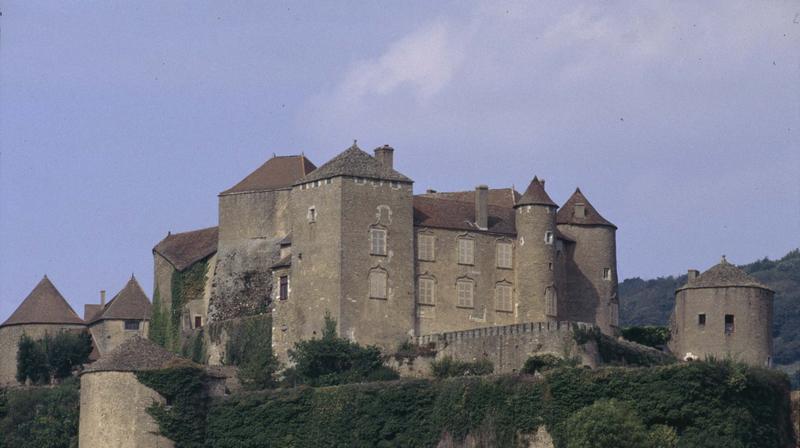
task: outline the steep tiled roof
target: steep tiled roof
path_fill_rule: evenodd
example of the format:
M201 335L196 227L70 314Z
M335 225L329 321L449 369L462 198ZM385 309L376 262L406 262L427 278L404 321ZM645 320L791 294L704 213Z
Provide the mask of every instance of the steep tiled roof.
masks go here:
M557 206L552 200L546 192L544 188L544 183L535 176L520 199L516 203L517 206L530 205L543 205L557 207Z
M578 188L562 207L558 211L556 217L557 224L588 225L592 225L607 226L616 228L616 226L604 218L598 212ZM575 216L574 210L576 204L584 204L585 216L582 218Z
M356 144L352 146L295 183L300 184L312 181L342 176L348 176L375 179L404 182L412 182L411 179L396 171L380 163L376 158L361 150Z
M225 195L235 193L258 191L265 191L289 188L299 179L315 170L316 166L303 155L295 156L276 156L270 159L230 189L224 191L219 195Z
M89 324L102 320L111 319L126 320L124 319L137 320L149 320L151 311L151 304L135 277L131 276L124 288L90 319Z
M413 201L415 226L472 231L480 230L475 225L475 208L473 203L461 201L421 196L414 196ZM488 232L513 235L515 231L515 213L513 208L488 205Z
M153 251L159 254L172 264L178 271L182 271L193 264L213 254L217 251L218 234L218 226L198 230L174 234L170 234L154 247Z
M48 278L45 276L4 323L0 327L12 325L31 324L72 324L83 325L84 321L79 317Z
M84 314L83 319L88 322L90 320L97 314L102 310L102 306L99 304L84 304Z
M765 289L769 290L769 288L759 282L754 278L736 266L730 263L723 257L722 261L695 278L690 280L677 290L701 288L726 287L752 287Z
M503 188L499 189L488 189L487 204L505 207L513 207L516 202L522 196L511 188ZM470 191L448 192L431 192L418 195L418 197L445 199L455 200L465 202L474 203L475 197L475 190Z
M128 339L119 346L90 365L84 370L83 374L91 372L108 371L137 371L158 370L166 367L171 363L182 358L149 340L142 338L137 335Z

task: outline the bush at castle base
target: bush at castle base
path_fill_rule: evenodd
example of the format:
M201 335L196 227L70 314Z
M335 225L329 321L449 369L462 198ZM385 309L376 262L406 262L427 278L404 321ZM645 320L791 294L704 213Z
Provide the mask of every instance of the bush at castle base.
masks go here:
M0 448L68 448L77 447L78 437L79 407L80 400L78 380L70 378L60 385L53 387L41 387L26 389L18 389L0 390Z
M636 369L611 368L594 371L571 368L556 368L537 381L531 376L498 376L457 378L441 381L412 380L321 388L304 387L237 396L213 403L209 410L206 447L290 447L313 446L341 447L362 446L434 447L446 431L459 441L471 433L490 431L498 446L514 446L521 442L521 434L532 434L543 424L552 435L557 447L566 447L569 416L600 400L611 399L629 403L649 433L672 433L671 427L679 436L678 447L787 447L792 443L788 381L783 374L722 362L710 363L695 363Z

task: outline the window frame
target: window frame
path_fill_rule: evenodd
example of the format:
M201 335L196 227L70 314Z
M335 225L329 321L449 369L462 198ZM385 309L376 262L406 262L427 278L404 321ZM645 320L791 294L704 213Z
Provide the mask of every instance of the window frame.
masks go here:
M123 327L124 331L139 331L141 328L141 321L133 319L126 319L128 320L124 320ZM130 328L128 327L132 325L130 324L135 324L135 328Z
M513 243L506 241L498 241L496 244L496 267L500 269L513 269ZM500 262L506 258L509 260L507 265ZM502 250L500 249L507 250L507 254L501 256Z
M558 317L558 297L556 288L553 286L549 286L545 288L544 297L545 295L545 315L551 317Z
M314 223L317 221L317 212L316 207L312 205L312 206L308 207L307 214L307 220L309 224Z
M735 331L735 315L731 314L726 314L724 318L724 329L725 335L731 335L736 332ZM729 319L730 317L730 321L729 323Z
M475 242L474 238L462 236L457 237L457 263L460 265L467 265L474 266L475 262ZM469 243L469 258L467 261L466 252L462 251L462 243Z
M603 280L607 281L611 281L613 276L611 267L606 267L604 268L603 269L602 276Z
M544 240L545 244L549 245L553 245L555 241L554 231L546 231L544 236Z
M467 278L461 278L456 281L456 308L467 308L474 309L474 296L475 284L474 280ZM462 302L462 286L467 286L470 288L463 291L469 291L469 304L467 304L466 299Z
M503 281L495 284L495 312L513 313L514 309L513 290L513 286L511 283ZM507 292L507 307L504 307L506 298L502 296L501 291Z
M279 300L288 300L289 296L289 275L279 275L279 290L278 288L279 295Z
M436 281L434 277L428 276L418 276L417 293L417 302L419 305L430 306L436 306ZM425 289L429 289L430 293L430 300L423 301L424 296L423 291ZM429 288L423 288L423 284L429 285Z
M368 276L369 298L371 299L384 300L388 300L388 274L385 270L381 269L371 269ZM380 291L376 291L373 287L373 276L383 276L383 292L381 296Z
M705 327L707 322L707 318L706 313L698 313L698 318L697 323L698 327L702 327L703 328Z
M436 253L436 236L432 234L426 233L417 233L417 260L422 261L428 261L430 262L435 261ZM423 244L423 240L430 240L429 248L430 246L430 257L425 257L426 253L422 250Z
M387 229L380 227L374 227L374 226L370 228L369 237L370 235L370 255L377 256L388 256L388 233ZM376 241L382 241L382 245L376 252ZM382 237L376 240L376 235L381 235L382 233Z

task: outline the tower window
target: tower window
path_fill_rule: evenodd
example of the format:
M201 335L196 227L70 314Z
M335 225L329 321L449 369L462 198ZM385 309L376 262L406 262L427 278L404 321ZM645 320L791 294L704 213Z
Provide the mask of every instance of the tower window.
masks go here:
M384 256L387 252L386 239L386 230L375 228L370 229L371 251L371 255L380 255Z
M307 217L308 223L312 223L316 222L317 216L317 212L315 207L313 206L312 206L308 208Z
M612 276L612 272L610 268L603 268L603 279L609 281L610 281Z
M512 286L509 284L501 283L496 285L495 293L496 303L496 310L500 311L509 312L513 312L512 290Z
M546 314L549 316L557 316L557 311L558 307L557 302L557 294L555 288L551 287L547 287L545 291L545 302Z
M501 242L497 244L497 251L496 255L497 259L497 267L502 268L510 269L513 265L512 244L505 242Z
M134 331L139 330L140 326L140 321L136 320L127 320L125 321L124 322L124 328L125 330Z
M369 273L369 278L370 298L383 299L387 299L387 276L386 272L378 270L374 270Z
M549 231L548 230L545 234L544 240L546 244L553 244L554 240L554 237L553 232Z
M474 240L466 238L458 238L458 264L473 265L474 263Z
M418 285L418 303L426 305L435 305L435 280L431 278L419 278Z
M457 306L470 308L474 307L473 294L473 282L470 280L458 280L457 283Z
M202 328L203 324L202 323L202 316L195 316L194 319L194 327L195 329L200 328Z
M726 314L725 317L725 334L728 335L733 333L735 329L734 319L734 315Z
M700 314L698 314L698 325L702 327L705 326L706 322L706 314L702 313Z
M289 280L288 276L280 276L279 281L279 300L287 300L289 292Z
M435 261L435 237L432 235L418 234L418 241L417 239L418 247L417 256L419 260L430 261Z

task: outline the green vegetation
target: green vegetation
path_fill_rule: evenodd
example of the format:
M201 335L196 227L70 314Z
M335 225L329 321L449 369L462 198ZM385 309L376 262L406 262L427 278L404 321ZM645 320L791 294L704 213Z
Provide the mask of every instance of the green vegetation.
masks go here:
M643 345L655 348L666 346L671 337L670 331L667 327L657 326L633 326L622 329L622 335L624 339Z
M439 360L434 361L430 364L433 376L440 379L462 376L466 376L485 375L490 374L495 370L492 362L486 359L477 360L472 362L460 361L447 356Z
M294 367L285 371L285 384L292 386L303 384L314 386L330 386L356 382L389 380L399 378L398 372L383 365L383 358L379 349L373 346L363 347L346 339L338 337L336 329L336 321L326 314L321 338L301 341L296 344L294 349L289 351L289 357L295 363Z
M575 328L573 335L575 342L581 346L593 340L597 345L601 361L604 365L621 366L651 366L667 364L674 362L675 360L672 356L651 348L638 346L626 341L621 341L604 334L597 328L586 329L582 328Z
M179 354L182 348L181 333L184 305L191 301L203 297L206 275L208 268L208 259L192 264L188 269L181 271L173 270L170 283L172 300L168 311L156 287L154 292L153 307L149 332L149 338L160 345Z
M159 291L158 285L155 285L153 296L153 301L151 309L151 317L149 325L148 334L149 339L166 348L169 321L168 320L167 314L164 309L165 306L162 302Z
M763 259L740 267L760 281L775 291L773 331L774 343L774 361L778 364L787 365L800 362L800 249L795 249L778 260ZM669 276L646 281L639 278L627 279L619 285L621 323L625 326L638 325L666 325L674 305L674 290L686 283L686 275L677 277Z
M18 343L16 379L21 383L29 381L33 384L49 384L53 379L61 380L70 376L74 370L87 361L92 349L91 335L87 332L74 333L70 332L61 332L53 336L48 333L41 339L35 340L24 334Z
M0 390L0 448L77 448L78 438L79 406L79 380L71 378L54 387L42 387L19 389Z
M199 364L205 364L207 359L207 352L205 342L205 329L203 328L192 331L190 335L184 339L180 352L181 356L189 359Z
M460 442L468 435L489 431L497 446L518 446L524 434L530 434L543 424L553 437L557 447L568 447L575 434L570 416L601 400L614 400L624 404L622 409L606 410L601 404L584 412L595 421L606 411L615 413L615 428L625 428L634 414L634 426L642 428L648 439L659 441L647 446L666 447L676 446L697 448L727 446L740 447L789 446L792 441L787 379L784 374L725 362L698 362L636 369L609 368L593 370L566 367L551 369L539 380L527 375L509 376L459 377L440 381L408 380L317 388L302 387L244 394L215 402L209 407L206 447L378 446L434 447L445 432ZM597 426L586 425L586 432Z
M579 364L579 360L575 359L566 359L550 354L533 355L527 359L521 371L522 373L531 374L538 372L542 373L555 368L562 367L577 367Z
M261 315L253 317L243 318L237 325L233 325L228 328L229 339L226 345L225 356L225 364L239 366L239 378L243 386L248 389L262 389L275 387L277 383L275 375L279 367L278 361L272 352L271 343L272 319L270 315Z
M638 448L642 447L659 448L673 448L677 446L678 438L674 429L664 425L654 425L653 430L648 430L644 423L630 403L613 400L601 400L580 410L566 420L564 427L565 447L570 448L602 448L606 447L623 448Z
M186 364L160 370L140 372L136 373L137 378L141 383L157 392L166 399L166 405L153 403L146 411L155 419L158 424L162 435L174 441L176 448L199 448L204 446L205 434L205 421L208 401L204 387L205 373L201 367L190 364Z

